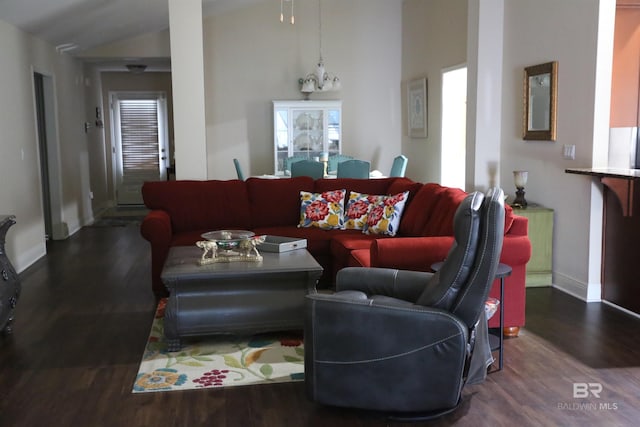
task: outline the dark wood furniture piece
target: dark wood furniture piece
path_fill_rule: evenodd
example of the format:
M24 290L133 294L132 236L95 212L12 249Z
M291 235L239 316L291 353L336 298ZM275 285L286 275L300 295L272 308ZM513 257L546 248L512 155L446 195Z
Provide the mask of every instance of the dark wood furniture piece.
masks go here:
M223 262L199 265L202 250L194 246L177 246L171 248L162 273L162 279L170 294L164 317L164 332L169 351L178 351L181 347L181 339L185 337L215 334L243 334L285 330L302 330L304 325L304 298L307 293L316 293L316 285L323 269L306 249L277 253L262 252L263 261L257 262L246 261L234 262Z
M601 299L640 315L640 292L637 285L640 279L640 273L637 267L638 262L637 247L640 237L640 223L638 211L640 207L640 169L598 168L573 168L564 170L566 173L584 175L598 179L603 186L603 234L602 238Z
M9 335L12 331L11 325L14 318L14 310L20 295L21 287L18 275L6 255L5 248L5 239L7 231L12 225L16 223L14 215L0 215L0 310L0 331Z

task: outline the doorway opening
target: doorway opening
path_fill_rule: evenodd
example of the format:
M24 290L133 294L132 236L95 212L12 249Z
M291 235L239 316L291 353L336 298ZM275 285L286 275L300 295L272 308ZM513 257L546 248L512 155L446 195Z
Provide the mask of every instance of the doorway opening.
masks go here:
M146 181L152 181L165 180L167 176L168 156L168 128L166 100L166 94L162 92L115 92L110 94L114 142L113 146L114 183L116 191L116 202L118 206L135 205L143 205L141 186Z
M62 221L62 198L59 151L56 127L54 84L53 77L33 70L34 94L34 101L36 116L37 139L39 158L42 204L45 236L45 240L59 240L66 239L69 234L67 224Z
M441 174L440 181L441 185L464 189L465 185L466 128L467 92L467 65L460 65L442 70L442 114L441 161Z

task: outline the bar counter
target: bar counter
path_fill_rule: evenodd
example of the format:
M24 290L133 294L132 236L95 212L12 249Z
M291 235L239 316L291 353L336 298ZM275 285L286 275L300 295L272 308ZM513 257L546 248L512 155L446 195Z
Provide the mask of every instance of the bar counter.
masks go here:
M564 170L567 173L585 175L599 179L603 186L603 245L601 279L602 286L601 298L635 313L640 314L640 271L637 267L638 263L638 244L640 240L640 222L638 215L634 215L634 207L640 207L640 169L604 168L572 168Z
M634 185L637 180L640 180L640 169L604 168L569 168L564 170L566 173L586 175L598 177L603 185L613 192L620 202L622 209L622 215L626 217L633 215L633 204Z

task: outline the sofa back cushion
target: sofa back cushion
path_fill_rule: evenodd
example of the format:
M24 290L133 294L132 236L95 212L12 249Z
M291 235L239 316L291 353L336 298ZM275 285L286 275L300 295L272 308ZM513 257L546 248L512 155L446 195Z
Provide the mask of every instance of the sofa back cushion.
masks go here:
M442 186L436 183L430 183L424 184L416 183L419 187L401 181L397 181L390 186L389 191L399 191L403 188L411 190L400 225L398 234L411 237L430 236L444 236L451 235L453 223L453 215L459 204L467 193L460 189ZM509 232L514 221L515 214L509 205L505 203L505 224L504 231L505 235Z
M438 197L434 207L431 208L431 213L428 220L424 226L421 233L422 236L453 236L453 223L455 213L458 207L467 195L467 193L458 188L447 187Z
M318 193L340 189L346 189L346 195L349 195L351 191L373 195L388 195L388 189L391 183L397 178L365 179L342 178L330 179L323 178L315 181L314 191Z
M249 199L245 182L240 180L209 180L205 181L185 180L167 181L145 182L142 188L142 194L145 205L150 209L160 209L169 213L174 233L195 230L242 229L250 227L251 223Z
M409 191L408 199L407 200L407 204L410 203L413 198L419 191L423 187L422 183L412 181L411 179L405 177L401 177L394 180L389 186L387 191L387 195L393 195L407 191Z
M447 188L435 183L428 183L423 185L409 201L402 218L399 228L399 235L406 236L417 237L421 236L424 229L431 216L436 208L436 205L441 194L445 192Z
M252 228L293 225L299 224L300 216L300 191L312 192L314 188L314 181L311 177L302 176L285 179L274 179L248 178L246 182L250 207Z

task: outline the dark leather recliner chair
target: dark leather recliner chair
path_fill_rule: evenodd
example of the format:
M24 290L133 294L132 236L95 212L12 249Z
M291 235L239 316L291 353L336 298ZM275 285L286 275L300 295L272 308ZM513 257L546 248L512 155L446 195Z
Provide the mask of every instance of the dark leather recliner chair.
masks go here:
M492 360L485 317L485 303L499 263L504 231L504 198L502 189L492 188L484 195L479 192L469 194L460 205L454 217L455 241L443 265L437 273L429 273L376 268L345 268L338 273L335 294L312 294L307 296L305 326L305 383L309 398L321 404L381 411L399 416L433 418L455 410L460 402L463 385L482 381Z

